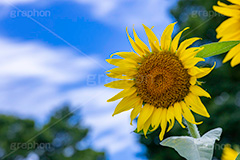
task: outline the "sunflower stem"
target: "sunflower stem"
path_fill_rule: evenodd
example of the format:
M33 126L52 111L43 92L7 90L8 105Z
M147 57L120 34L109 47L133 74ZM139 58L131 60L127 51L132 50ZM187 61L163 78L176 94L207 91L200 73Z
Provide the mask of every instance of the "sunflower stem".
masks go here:
M188 130L190 134L193 138L200 138L201 137L199 132L198 129L198 128L196 124L193 124L189 122L186 120L185 121L185 122L187 126Z

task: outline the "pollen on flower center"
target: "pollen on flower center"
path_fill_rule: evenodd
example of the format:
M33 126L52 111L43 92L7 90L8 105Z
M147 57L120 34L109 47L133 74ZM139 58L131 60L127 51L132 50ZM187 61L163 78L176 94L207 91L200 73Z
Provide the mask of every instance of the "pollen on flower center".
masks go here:
M161 51L160 53L153 53L145 57L144 61L143 61L138 70L135 80L138 95L142 98L145 103L149 103L155 107L162 107L167 108L174 104L174 103L182 101L186 97L189 92L190 84L190 76L187 71L182 64L178 57L173 54L169 52L165 52Z

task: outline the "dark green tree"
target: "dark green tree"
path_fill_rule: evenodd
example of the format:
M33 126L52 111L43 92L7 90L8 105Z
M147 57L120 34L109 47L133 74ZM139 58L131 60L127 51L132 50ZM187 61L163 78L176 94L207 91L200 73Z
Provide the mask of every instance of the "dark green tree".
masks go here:
M214 128L220 127L223 128L223 133L220 141L215 144L214 157L220 159L223 147L225 143L236 144L240 144L240 127L239 129L240 118L240 65L232 68L229 63L223 64L221 63L225 54L209 58L205 61L211 66L215 60L217 62L217 66L210 75L202 79L203 83L203 88L207 90L211 95L212 99L201 98L202 99L208 110L211 116L210 119L195 115L197 121L203 121L203 124L199 125L199 129L202 134ZM215 28L227 18L213 11L212 6L217 4L217 0L179 0L177 4L172 8L171 13L178 23L180 30L184 29L186 27L190 27L190 30L185 32L181 40L193 37L201 37L203 40L194 45L198 45L197 46L211 42L217 42ZM149 137L146 139L142 135L139 141L147 147L146 156L152 160L179 160L183 159L173 149L160 146L158 138L159 130L147 136ZM165 138L171 136L188 135L187 130L180 127L179 124L175 124L174 128L170 132L166 134ZM228 3L223 0L222 2Z
M103 152L97 152L91 149L88 144L84 142L89 130L81 125L81 118L78 112L71 113L70 108L66 106L57 111L50 119L48 123L39 129L35 125L35 121L26 119L21 119L12 116L0 115L0 158L10 160L23 159L30 156L36 156L42 160L83 160L101 160L106 158Z

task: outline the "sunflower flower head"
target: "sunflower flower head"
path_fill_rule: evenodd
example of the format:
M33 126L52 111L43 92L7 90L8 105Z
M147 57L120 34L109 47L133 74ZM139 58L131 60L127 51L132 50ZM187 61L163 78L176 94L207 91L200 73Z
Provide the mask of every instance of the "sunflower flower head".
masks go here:
M239 153L233 149L232 150L231 146L228 144L224 146L223 153L221 159L222 160L235 160L237 157Z
M218 6L213 6L213 9L217 12L221 14L229 17L229 18L220 24L216 30L217 34L217 38L221 40L219 41L229 41L240 40L240 1L238 0L227 0L232 3L234 4L228 5L219 1L218 2ZM226 56L223 61L223 63L227 62L227 61L231 60L231 66L233 67L239 64L240 64L240 44L238 44L238 45L231 49Z
M104 86L119 89L123 89L123 90L107 101L109 102L122 99L115 109L113 115L132 109L130 117L132 122L138 115L137 126L137 132L142 131L146 135L148 130L152 131L156 130L160 125L161 131L159 135L159 139L162 140L166 131L169 131L174 125L176 119L183 128L185 128L182 122L183 117L191 123L200 124L201 122L197 123L191 111L206 117L210 117L205 107L198 96L204 96L210 98L209 94L198 85L197 79L205 76L210 73L213 68L199 68L195 66L198 62L205 60L194 56L204 48L196 47L190 48L188 47L201 38L193 38L185 40L179 46L179 40L182 34L187 28L177 34L172 41L171 37L175 23L171 23L163 32L160 42L151 29L143 25L148 38L151 51L144 42L140 40L134 29L133 28L134 41L129 35L127 30L128 38L135 52L118 52L111 55L111 58L106 60L109 63L118 67L108 71L108 76L113 78L120 79L109 83ZM112 57L115 55L122 57L114 59Z

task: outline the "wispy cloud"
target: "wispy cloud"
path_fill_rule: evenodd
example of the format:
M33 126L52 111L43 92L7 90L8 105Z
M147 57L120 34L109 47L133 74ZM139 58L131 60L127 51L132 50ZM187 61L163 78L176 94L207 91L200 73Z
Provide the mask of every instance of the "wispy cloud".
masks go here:
M164 0L158 1L160 0L140 0L136 1L126 0L118 1L120 0L100 0L102 1L96 0L72 0L84 5L88 5L91 9L92 15L99 20L102 21L112 24L124 26L130 26L134 24L137 26L142 24L143 23L151 26L154 25L164 25L168 23L169 23L169 7L173 5L175 1Z
M43 108L49 112L48 106L52 105L57 105L63 97L59 96L64 93L66 86L79 85L85 82L90 72L98 69L97 65L89 58L80 56L72 50L60 47L57 48L48 46L35 42L23 42L8 40L10 39L0 38L0 45L1 49L0 58L0 73L1 81L0 79L1 96L0 103L6 105L1 105L2 109L12 111L12 109L22 108L29 109L28 113L35 112L33 113L38 113L37 109L43 111ZM32 109L31 105L39 105L36 109ZM98 61L96 57L91 57L96 61ZM14 97L14 101L11 101L12 97ZM22 111L23 113L27 111Z
M108 89L98 84L98 82L93 85L87 85L88 75L93 75L102 77L102 73L98 71L98 66L88 59L78 55L70 49L56 47L52 47L36 42L20 42L4 38L0 38L0 45L1 49L0 58L0 111L4 113L34 118L37 120L46 120L46 116L50 114L52 110L63 103L68 102L77 107L81 107L81 111L85 125L91 127L90 142L92 147L99 149L105 148L111 155L119 152L127 148L131 148L131 153L135 153L140 150L136 145L135 135L129 133L135 128L129 125L129 113L120 114L114 118L111 116L116 103L106 103L106 100L115 94L115 90ZM91 57L100 63L96 57Z
M38 79L39 81L43 81L54 84L72 83L81 80L83 80L88 72L93 69L97 69L96 64L86 57L80 57L74 52L69 49L63 48L53 48L37 43L31 42L23 43L25 42L10 41L6 39L0 39L0 45L1 49L0 60L1 64L0 71L0 76L5 76L10 77L15 80L18 80L26 78ZM82 74L76 74L80 72Z
M12 4L23 4L26 3L24 4L29 3L37 2L37 0L1 0L0 3L0 5L7 5L11 3Z
M134 23L137 27L144 23L150 26L154 26L163 25L163 27L170 23L170 18L169 9L177 0L170 0L172 1L166 0L139 0L135 1L131 0L77 0L69 0L68 2L72 1L78 3L76 4L82 5L88 7L91 15L98 21L106 23L110 25L121 26L121 27L126 26L132 26ZM0 5L7 6L22 4L32 4L36 5L37 2L38 5L45 5L49 4L54 5L55 2L43 0L41 2L36 0L10 0L6 1L0 1Z

